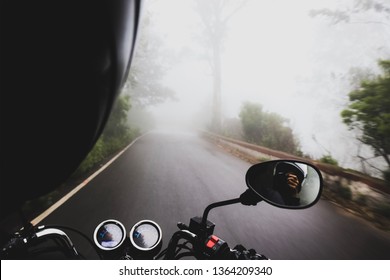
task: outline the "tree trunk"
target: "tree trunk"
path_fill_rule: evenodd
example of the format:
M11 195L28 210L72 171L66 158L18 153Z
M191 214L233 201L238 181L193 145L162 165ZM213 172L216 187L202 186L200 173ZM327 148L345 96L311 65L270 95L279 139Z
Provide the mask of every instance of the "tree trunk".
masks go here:
M219 42L214 42L213 49L213 120L212 124L214 132L221 132L222 120L222 113L221 106L222 108L221 95L221 63L220 50L220 46Z

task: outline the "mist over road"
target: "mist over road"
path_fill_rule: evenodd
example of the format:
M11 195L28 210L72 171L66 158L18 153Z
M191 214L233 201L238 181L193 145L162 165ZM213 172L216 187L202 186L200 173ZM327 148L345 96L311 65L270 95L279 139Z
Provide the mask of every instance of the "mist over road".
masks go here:
M91 237L96 226L105 219L117 219L125 225L127 232L140 219L150 219L156 221L163 230L163 249L167 246L170 236L177 230L176 223L180 221L187 224L192 216L201 216L205 207L214 202L238 197L246 189L245 176L250 164L224 152L220 147L203 139L195 133L189 132L155 131L142 137L111 165L95 178L84 188L44 220L42 224L61 224L77 228ZM352 216L325 200L321 200L317 205L305 210L292 210L280 209L264 203L249 207L237 204L211 210L209 217L216 225L215 234L229 243L231 247L241 244L248 248L252 248L272 259L390 259L390 237L370 226L365 222ZM71 235L77 248L88 256L94 256L88 246L80 243L78 238Z

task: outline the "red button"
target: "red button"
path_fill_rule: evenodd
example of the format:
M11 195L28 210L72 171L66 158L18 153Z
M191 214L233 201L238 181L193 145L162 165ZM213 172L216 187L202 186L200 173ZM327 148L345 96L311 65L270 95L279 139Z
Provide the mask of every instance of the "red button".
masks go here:
M211 236L211 240L213 240L216 244L219 240L219 238L217 236L213 235Z
M209 248L213 248L215 245L219 240L219 238L217 236L213 235L212 235L206 245Z
M213 246L217 243L215 243L211 240L209 240L206 245L209 249L210 248L215 247Z

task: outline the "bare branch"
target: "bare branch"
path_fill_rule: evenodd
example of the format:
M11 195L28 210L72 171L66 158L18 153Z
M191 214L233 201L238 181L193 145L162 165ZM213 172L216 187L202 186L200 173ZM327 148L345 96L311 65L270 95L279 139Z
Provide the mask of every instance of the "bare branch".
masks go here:
M225 25L239 10L240 10L245 6L248 1L249 0L243 0L230 14L225 17L226 18L222 20Z
M390 27L390 24L384 22L376 21L355 21L353 22L348 22L351 24L379 24L384 25Z

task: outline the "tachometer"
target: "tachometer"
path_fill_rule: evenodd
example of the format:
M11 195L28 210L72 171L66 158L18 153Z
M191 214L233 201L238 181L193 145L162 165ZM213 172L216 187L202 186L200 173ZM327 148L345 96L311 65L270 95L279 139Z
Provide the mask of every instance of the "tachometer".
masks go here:
M161 229L158 224L153 221L149 220L142 220L134 225L130 231L129 236L131 243L133 247L133 250L137 252L137 255L145 256L147 255L152 256L156 254L161 248L162 244L162 233Z

